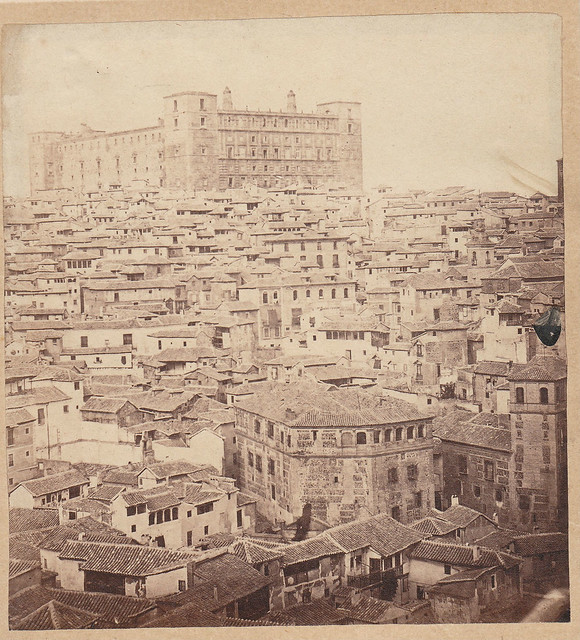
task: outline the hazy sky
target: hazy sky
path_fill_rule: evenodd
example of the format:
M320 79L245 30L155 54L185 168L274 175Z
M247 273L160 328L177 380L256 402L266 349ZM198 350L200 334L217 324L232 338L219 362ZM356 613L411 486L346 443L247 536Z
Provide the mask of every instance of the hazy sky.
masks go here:
M296 91L298 110L311 111L319 101L354 100L362 102L365 187L381 183L400 188L464 185L484 190L556 191L556 159L561 156L561 83L560 22L557 16L528 14L450 15L197 22L169 22L28 26L5 32L3 57L4 177L6 194L28 195L28 132L43 130L76 131L82 121L95 129L116 130L153 125L162 112L162 97L174 91L201 90L219 94L229 85L236 107L283 109L288 89Z

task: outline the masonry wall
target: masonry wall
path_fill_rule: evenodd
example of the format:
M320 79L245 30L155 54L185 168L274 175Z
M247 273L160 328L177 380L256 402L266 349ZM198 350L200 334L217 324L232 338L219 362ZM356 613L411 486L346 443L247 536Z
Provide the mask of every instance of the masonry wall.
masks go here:
M434 504L434 486L431 427L428 420L404 424L400 441L395 440L396 428L341 428L295 429L282 424L271 423L272 438L268 434L268 422L236 407L236 427L238 450L238 464L237 477L241 490L261 498L261 508L267 517L292 521L301 514L304 503L311 503L313 514L332 525L347 522L370 513L387 512L405 523L423 517ZM397 481L389 481L389 468L397 468ZM355 444L363 434L367 444ZM408 428L413 430L413 439L407 439ZM255 425L257 419L260 424L260 432L256 434ZM423 436L417 438L421 424Z

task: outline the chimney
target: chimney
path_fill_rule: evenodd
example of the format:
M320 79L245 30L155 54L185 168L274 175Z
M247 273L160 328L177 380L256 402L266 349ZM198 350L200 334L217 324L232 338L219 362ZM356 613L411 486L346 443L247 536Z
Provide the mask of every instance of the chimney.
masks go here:
M471 545L472 550L473 554L473 559L474 561L478 561L480 559L481 555L481 548L477 545Z
M451 498L451 506L454 506L459 505L459 500L457 495L452 495Z
M232 101L231 90L226 86L223 92L223 99L222 101L223 105L223 109L226 110L233 111L233 103Z
M286 419L290 420L294 420L297 416L296 412L289 408L286 408L285 413L285 415Z
M290 113L295 113L297 112L296 101L295 93L291 90L290 90L287 95L287 112Z
M83 541L85 538L85 532L80 532L78 535L78 539L79 541Z

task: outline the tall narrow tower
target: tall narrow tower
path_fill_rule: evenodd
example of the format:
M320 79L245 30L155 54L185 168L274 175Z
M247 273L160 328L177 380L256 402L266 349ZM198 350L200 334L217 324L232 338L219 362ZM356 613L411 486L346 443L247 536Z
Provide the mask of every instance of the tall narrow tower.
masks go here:
M232 99L231 90L226 86L223 92L223 97L222 102L223 106L223 110L229 111L233 111L234 108Z
M296 113L297 111L296 102L296 98L295 94L293 90L290 90L287 95L287 109L286 109L288 113Z

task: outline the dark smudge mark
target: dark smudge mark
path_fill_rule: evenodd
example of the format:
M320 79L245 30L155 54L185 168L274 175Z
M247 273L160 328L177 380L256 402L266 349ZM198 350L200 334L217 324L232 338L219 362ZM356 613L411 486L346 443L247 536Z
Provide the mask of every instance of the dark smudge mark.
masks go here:
M555 307L552 307L537 319L533 326L538 337L543 344L547 346L552 346L556 344L561 332L561 323L559 310Z

